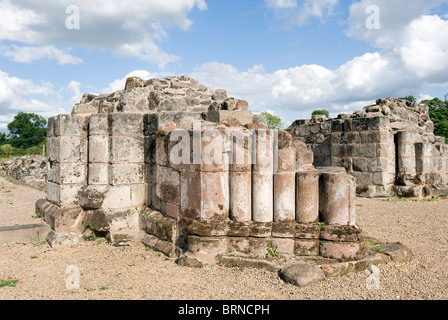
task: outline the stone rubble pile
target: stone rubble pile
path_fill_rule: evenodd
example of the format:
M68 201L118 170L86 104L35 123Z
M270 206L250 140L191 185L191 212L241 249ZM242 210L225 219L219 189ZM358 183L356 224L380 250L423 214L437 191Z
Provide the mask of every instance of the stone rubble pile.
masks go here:
M37 155L32 155L30 156L26 156L14 158L10 160L0 164L0 174L10 177L27 185L36 188L45 190L46 188L47 165L46 157L41 156Z

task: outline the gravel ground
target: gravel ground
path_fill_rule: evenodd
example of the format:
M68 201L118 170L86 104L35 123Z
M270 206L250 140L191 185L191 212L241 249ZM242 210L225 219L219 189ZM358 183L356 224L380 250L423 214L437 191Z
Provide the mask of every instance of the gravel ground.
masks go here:
M388 300L405 299L417 300L421 299L442 300L448 299L448 200L433 202L389 201L366 199L358 199L358 220L367 235L380 241L395 243L400 242L413 250L414 258L410 263L381 265L380 290L370 290L366 288L367 273L360 273L329 279L306 288L299 288L285 283L275 274L260 270L246 269L233 269L211 266L200 269L183 268L155 252L146 250L142 244L135 243L128 247L113 247L101 241L85 243L76 247L51 249L46 244L32 243L24 245L12 244L0 244L0 281L8 279L19 279L17 286L0 288L0 299L27 300L45 299L54 300L90 299L95 300L111 299L116 300L261 300L300 300L305 299L358 300L377 299ZM45 194L26 187L14 185L0 178L0 225L37 223L34 217L34 202ZM81 271L80 290L68 290L66 286L66 267L76 265Z

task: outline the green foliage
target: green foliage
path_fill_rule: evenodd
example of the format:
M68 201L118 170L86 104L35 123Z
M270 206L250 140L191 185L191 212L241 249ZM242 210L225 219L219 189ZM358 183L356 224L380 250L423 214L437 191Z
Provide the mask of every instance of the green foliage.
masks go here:
M6 143L7 143L7 137L6 133L1 133L0 131L0 146Z
M322 231L323 227L324 229L325 223L323 222L318 222L318 230L321 231Z
M313 111L312 115L314 116L317 115L324 115L328 118L330 118L330 114L327 110L321 109L323 110L317 110Z
M439 98L435 98L432 100L425 100L420 103L428 105L429 109L429 114L431 119L434 123L435 127L435 132L434 132L436 136L440 136L448 138L448 102L440 100Z
M400 98L398 99L405 100L406 100L410 102L415 103L417 102L417 100L414 96L410 95L410 96Z
M278 253L276 248L273 248L269 247L268 249L267 258L273 258L278 257Z
M44 142L46 137L46 120L42 117L36 114L32 113L24 113L22 112L15 116L14 120L10 123L9 123L7 127L10 132L9 139L11 145L16 148L24 149L28 149L32 147L38 146Z
M14 150L14 149L11 145L7 144L5 144L0 146L0 154L5 157L8 158L13 154Z
M268 128L274 130L282 130L284 126L284 124L281 118L280 117L270 113L266 112L265 112L261 114L264 114L262 115L266 116L268 124Z
M8 286L9 287L14 287L18 284L19 280L17 279L10 279L6 280L1 280L0 283L0 288Z

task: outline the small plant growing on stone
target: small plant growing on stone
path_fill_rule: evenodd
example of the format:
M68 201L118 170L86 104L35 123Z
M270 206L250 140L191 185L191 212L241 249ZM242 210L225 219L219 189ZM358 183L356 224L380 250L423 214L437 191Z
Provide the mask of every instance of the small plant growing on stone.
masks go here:
M321 231L322 231L322 230L325 225L325 223L323 222L318 222L318 230Z
M370 238L364 238L363 241L366 248L368 248L372 247L373 244L372 243Z
M90 230L91 231L89 235L84 236L84 239L87 241L94 241L96 240L96 236L93 230L93 227L91 223L89 222L84 225L85 229L83 233L88 230Z
M381 254L384 253L384 250L379 248L375 249L375 253L376 252Z
M41 213L38 213L34 216L33 217L34 219L38 219L42 218L42 217Z
M277 248L273 248L269 247L268 249L267 258L273 258L278 257L278 255Z

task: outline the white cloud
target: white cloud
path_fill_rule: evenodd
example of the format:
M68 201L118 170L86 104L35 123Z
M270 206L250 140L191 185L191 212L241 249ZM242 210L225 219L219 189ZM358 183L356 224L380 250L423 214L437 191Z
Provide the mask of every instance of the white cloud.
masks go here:
M7 73L0 70L0 129L6 129L7 124L10 123L18 112L29 112L36 113L47 118L62 113L66 113L61 103L58 104L48 103L41 100L51 99L55 94L52 84L48 83L43 83L40 85L33 83L32 81L11 76Z
M62 63L72 63L78 61L76 57L72 57L62 50L55 47L68 44L89 47L98 47L103 50L109 50L117 54L135 57L156 63L162 67L166 64L178 60L177 56L165 53L159 47L159 43L165 39L169 28L175 26L183 30L188 30L193 23L187 16L189 12L195 8L206 10L207 6L204 0L136 0L132 1L108 0L89 1L85 0L61 0L44 2L31 0L3 0L0 4L0 41L9 41L40 47L46 49L39 49L41 58L49 58ZM66 13L66 8L73 4L79 8L80 29L67 29L66 20L72 16ZM30 61L30 57L24 59L25 53L17 48L9 54L13 57L21 57L25 61Z
M83 94L80 89L81 84L79 82L72 80L68 85L66 89L66 90L68 93L73 95L69 102L70 102L71 105L73 105L80 102L81 98L82 98Z
M297 0L266 0L267 7L270 8L293 8L297 6Z
M347 35L370 43L378 48L393 50L392 49L404 43L403 34L411 22L430 12L430 10L447 1L445 0L396 0L392 1L388 0L361 0L350 5L349 23L349 27L347 31ZM366 8L373 4L378 7L380 15L380 30L366 28L366 21L370 14L366 14Z
M407 69L414 73L421 78L436 82L443 82L448 80L448 42L445 40L448 39L448 21L442 19L438 16L424 16L411 22L404 32L403 43L402 47L399 49L403 62Z
M289 28L293 26L301 26L307 24L311 18L316 18L323 19L324 16L333 14L333 10L339 2L338 0L302 0L300 5L296 0L265 0L268 8L273 9L277 17L285 22L285 27Z
M14 44L10 47L6 48L0 51L4 56L12 58L13 61L23 63L31 63L37 60L46 59L52 60L56 61L59 65L71 64L75 65L81 63L83 60L77 57L71 55L67 53L60 49L58 49L53 46L46 46L38 47L36 46L20 47Z
M157 78L162 76L162 74L158 73L151 73L145 70L136 70L127 74L127 75L120 79L118 79L110 83L108 88L103 89L102 88L101 93L105 94L112 93L118 91L124 90L126 82L126 80L130 77L139 77L139 78L147 80L148 79Z

